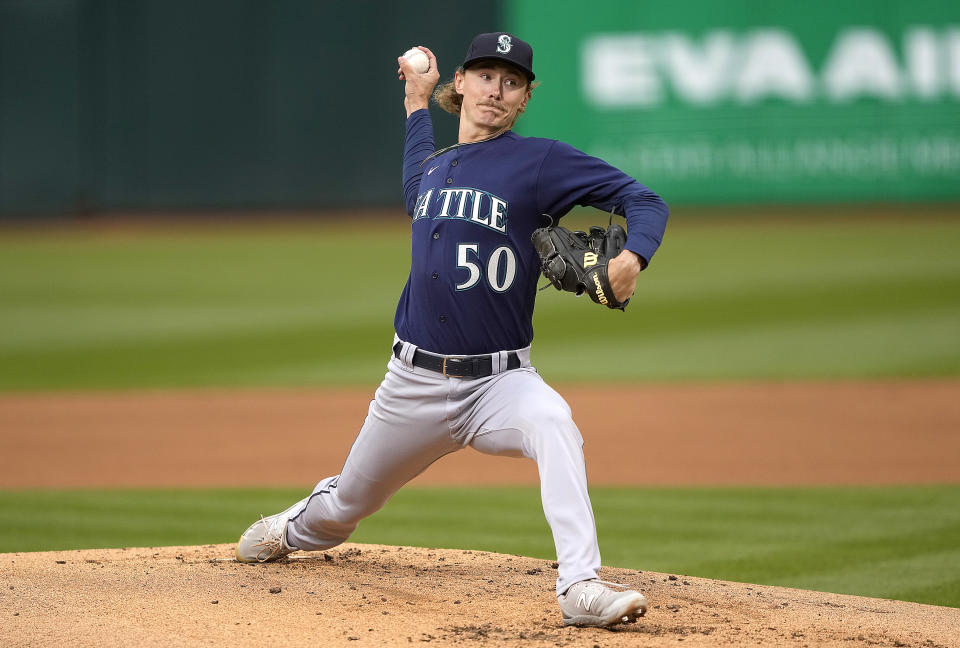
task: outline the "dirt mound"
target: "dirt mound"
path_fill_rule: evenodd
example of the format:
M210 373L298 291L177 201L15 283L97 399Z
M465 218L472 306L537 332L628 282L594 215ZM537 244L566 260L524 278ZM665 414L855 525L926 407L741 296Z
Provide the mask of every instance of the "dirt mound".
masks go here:
M644 590L651 606L645 619L610 630L563 628L553 592L556 571L551 561L479 552L347 544L326 552L295 554L290 560L267 565L242 565L233 560L233 545L0 554L0 634L8 645L265 646L389 646L410 644L516 646L691 646L740 645L940 647L960 645L960 609L711 580L606 567L601 576Z

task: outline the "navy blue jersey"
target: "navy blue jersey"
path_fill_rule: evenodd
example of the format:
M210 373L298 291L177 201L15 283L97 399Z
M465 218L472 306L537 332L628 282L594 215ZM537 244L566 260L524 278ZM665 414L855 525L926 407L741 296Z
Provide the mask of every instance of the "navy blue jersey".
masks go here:
M522 137L510 131L486 141L456 145L435 155L432 122L427 109L413 112L407 120L403 170L403 188L407 211L412 220L412 249L411 272L396 309L395 329L400 338L439 354L479 354L527 347L533 339L532 320L540 268L539 258L529 238L534 230L549 223L548 214L556 221L576 205L589 206L626 216L628 237L626 247L650 262L663 236L669 209L655 193L609 164L556 140Z

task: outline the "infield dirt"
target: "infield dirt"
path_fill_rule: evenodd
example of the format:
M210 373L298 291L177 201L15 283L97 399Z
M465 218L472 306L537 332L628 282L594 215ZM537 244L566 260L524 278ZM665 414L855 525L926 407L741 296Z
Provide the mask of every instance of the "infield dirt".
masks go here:
M559 386L583 435L590 485L846 485L960 483L960 380L925 381L682 385ZM308 491L321 478L338 473L364 418L373 393L372 389L222 390L156 392L7 394L0 396L0 427L3 431L4 452L0 454L0 488L300 485ZM537 484L538 476L534 462L483 455L470 449L443 458L415 480L415 484Z
M608 630L563 628L554 596L555 567L547 560L479 552L347 544L325 553L296 554L289 560L267 565L242 565L233 561L233 545L0 554L0 636L8 646L94 645L141 646L393 646L397 645L568 646L875 646L936 648L960 645L960 609L604 567L601 577L640 588L651 603L649 614L638 622ZM606 388L562 387L584 437L591 484L891 484L960 482L960 381L922 382L653 386ZM304 485L305 491L320 477L337 472L364 416L371 393L365 390L232 391L0 395L0 423L7 451L0 456L0 487ZM422 484L535 484L537 476L533 462L490 457L468 450L443 459L415 481ZM272 469L265 469L263 447L269 448Z
M652 607L639 622L608 629L563 628L553 592L556 572L550 561L491 553L347 544L327 552L306 554L268 565L242 565L232 560L233 545L0 554L0 631L7 646L75 645L170 646L367 646L464 645L542 648L549 646L843 646L873 646L938 648L959 645L960 609L710 580L634 570L605 568L600 576L643 589Z

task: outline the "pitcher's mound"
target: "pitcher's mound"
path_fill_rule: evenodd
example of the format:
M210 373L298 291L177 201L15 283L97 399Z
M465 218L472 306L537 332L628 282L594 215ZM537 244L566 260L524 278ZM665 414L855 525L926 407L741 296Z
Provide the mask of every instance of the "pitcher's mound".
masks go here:
M482 552L348 544L326 552L295 554L281 563L248 566L233 561L233 545L0 554L0 633L8 645L84 646L97 645L179 646L346 646L475 645L541 647L566 646L714 646L718 645L809 646L960 646L960 609L720 581L605 567L600 577L630 585L646 593L651 609L639 622L608 629L563 628L554 595L556 571L551 561Z

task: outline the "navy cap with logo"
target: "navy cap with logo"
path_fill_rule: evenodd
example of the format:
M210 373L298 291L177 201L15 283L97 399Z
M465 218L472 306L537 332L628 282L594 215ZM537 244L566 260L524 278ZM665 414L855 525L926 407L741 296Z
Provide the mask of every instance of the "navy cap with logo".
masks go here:
M495 59L507 62L517 67L525 73L531 82L535 79L532 67L533 51L529 44L505 32L481 33L475 37L470 44L463 65L464 70L482 60Z

